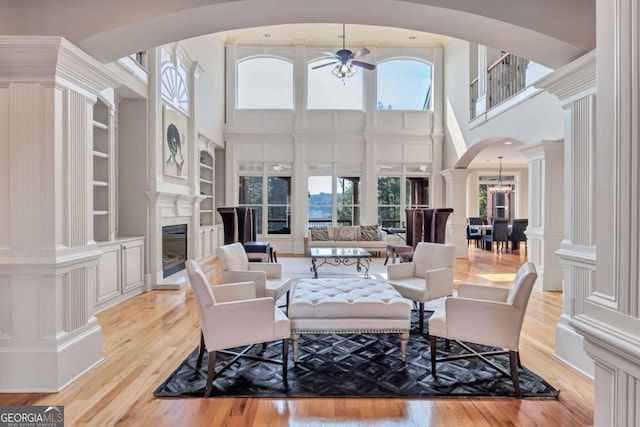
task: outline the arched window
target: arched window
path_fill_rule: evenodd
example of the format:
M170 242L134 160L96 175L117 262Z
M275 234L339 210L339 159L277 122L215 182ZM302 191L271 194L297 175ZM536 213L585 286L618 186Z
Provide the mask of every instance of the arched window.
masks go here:
M328 61L326 59L308 63L307 78L307 109L358 110L363 110L363 69L358 69L355 75L344 79L337 78L331 71L333 67L329 66L312 70L313 66L319 65Z
M420 61L408 59L395 59L377 64L377 110L431 110L432 86L432 66Z
M271 57L257 57L237 62L237 99L236 106L240 109L293 109L293 64L285 60Z

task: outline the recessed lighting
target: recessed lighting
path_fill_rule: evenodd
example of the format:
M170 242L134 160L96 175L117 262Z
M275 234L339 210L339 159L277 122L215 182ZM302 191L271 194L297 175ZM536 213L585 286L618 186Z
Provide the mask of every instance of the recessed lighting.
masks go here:
M415 36L409 36L409 38L408 36L409 40L415 40L418 38Z
M503 144L507 145L511 145L513 143L511 141L507 141Z

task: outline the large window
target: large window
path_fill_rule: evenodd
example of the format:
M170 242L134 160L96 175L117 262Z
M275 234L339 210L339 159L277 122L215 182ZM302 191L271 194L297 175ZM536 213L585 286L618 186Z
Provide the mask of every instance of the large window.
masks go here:
M404 227L406 208L429 208L429 178L427 174L430 170L430 165L395 164L395 165L383 164L378 166L378 222L384 227Z
M291 165L275 164L271 165L253 164L245 164L240 166L239 189L239 205L254 208L256 212L257 234L291 234ZM288 172L286 176L282 176L284 171ZM264 169L266 173L261 173ZM262 214L266 212L266 217Z
M344 176L326 175L324 176L309 176L308 181L308 188L309 198L308 207L309 227L324 227L334 225L356 225L360 224L361 182L360 176Z
M258 57L237 62L237 108L242 109L293 109L293 64L285 60L271 57Z
M431 110L432 86L432 66L423 62L409 59L395 59L377 64L377 109L382 110Z
M384 176L385 177L378 177L378 216L380 225L384 227L401 227L401 209L400 184L401 178Z
M308 64L307 77L307 109L358 110L363 110L363 70L359 69L355 75L343 80L336 77L331 73L331 66L315 69L311 67L330 61L329 59L312 62Z

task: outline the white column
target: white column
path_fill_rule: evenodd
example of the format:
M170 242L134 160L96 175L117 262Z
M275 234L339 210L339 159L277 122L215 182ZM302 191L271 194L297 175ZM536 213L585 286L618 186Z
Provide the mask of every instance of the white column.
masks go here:
M640 129L637 124L640 101L637 85L640 80L640 63L636 60L640 41L640 13L636 0L596 1L597 25L597 61L596 65L597 87L595 161L596 178L595 183L595 229L597 249L596 270L592 291L584 305L584 312L571 320L570 325L584 336L586 351L595 362L595 401L594 426L627 426L640 424L640 218L640 151Z
M432 135L432 159L431 170L432 172L430 186L430 207L442 207L447 204L446 201L446 196L444 188L445 182L440 176L443 164L443 145L444 135Z
M93 313L97 262L101 252L93 241L92 212L92 142L93 106L99 93L118 84L118 79L97 61L61 37L0 37L0 141L0 253L0 392L56 392L102 360L101 329Z
M593 361L588 357L583 348L583 339L569 323L573 318L584 313L584 304L592 291L595 278L596 252L595 239L595 153L596 55L593 51L539 81L535 86L544 89L558 97L563 105L565 120L565 132L564 153L565 175L564 183L565 193L564 237L557 252L564 269L563 300L563 313L556 328L556 341L555 356L590 376L594 374Z
M527 231L528 261L535 263L538 274L536 288L547 291L557 291L562 290L563 271L559 258L556 254L563 236L564 200L563 182L564 178L564 143L559 141L541 141L537 143L528 144L517 149L528 159L529 169L529 221Z
M456 246L456 258L468 258L468 251L466 235L466 214L467 210L466 203L467 178L469 174L469 170L465 169L448 169L441 172L445 179L446 183L446 201L445 206L455 209L450 217L447 235L447 243Z
M486 112L486 92L487 70L487 47L482 45L478 45L477 64L478 62L478 97L476 103L476 117Z

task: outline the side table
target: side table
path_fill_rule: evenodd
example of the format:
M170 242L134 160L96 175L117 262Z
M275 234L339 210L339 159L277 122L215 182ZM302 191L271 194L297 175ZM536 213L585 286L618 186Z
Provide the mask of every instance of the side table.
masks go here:
M244 243L244 247L247 254L254 253L259 253L266 254L268 257L270 262L277 262L275 256L275 251L269 242L264 242L250 241Z

